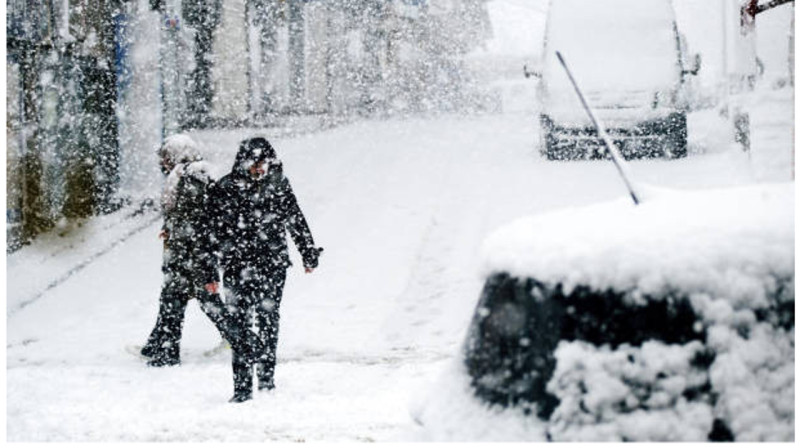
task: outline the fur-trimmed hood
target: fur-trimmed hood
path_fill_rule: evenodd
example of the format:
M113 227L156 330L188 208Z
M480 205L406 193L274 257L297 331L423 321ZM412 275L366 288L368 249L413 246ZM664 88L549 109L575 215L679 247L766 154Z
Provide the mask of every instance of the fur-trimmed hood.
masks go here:
M175 165L167 176L161 199L162 210L169 212L174 207L179 183L182 178L187 175L198 179L207 184L211 179L211 165L202 160L197 143L190 136L183 134L176 134L166 138L158 152L161 157L167 156Z
M185 134L175 134L166 138L158 151L160 157L168 156L174 165L192 162L202 160L197 143L192 138Z

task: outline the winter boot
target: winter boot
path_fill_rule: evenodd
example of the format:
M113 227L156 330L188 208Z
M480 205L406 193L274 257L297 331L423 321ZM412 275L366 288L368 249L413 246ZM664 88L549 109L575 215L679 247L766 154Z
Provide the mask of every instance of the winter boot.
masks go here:
M252 392L235 392L233 396L229 401L229 403L240 403L251 400L252 398Z
M178 357L162 356L158 356L151 359L146 364L151 367L162 367L178 365L180 364L180 360Z
M178 345L173 343L169 346L155 353L148 362L147 365L151 367L159 367L179 365L180 363L180 350Z
M274 368L270 369L263 363L258 363L257 366L258 386L258 390L261 391L267 390L267 391L275 389L274 380Z
M252 384L253 380L252 373L252 366L248 366L245 372L241 367L238 369L234 368L234 396L228 401L232 403L240 403L252 399L253 389Z
M155 346L150 344L146 344L145 346L141 348L140 352L141 356L148 358L152 358L156 356L157 352Z
M235 351L233 353L233 359L234 395L230 402L239 402L246 401L252 398L253 384L253 364L248 359Z
M258 390L261 391L270 391L275 389L274 380L270 379L266 380L262 379L259 379L258 384Z

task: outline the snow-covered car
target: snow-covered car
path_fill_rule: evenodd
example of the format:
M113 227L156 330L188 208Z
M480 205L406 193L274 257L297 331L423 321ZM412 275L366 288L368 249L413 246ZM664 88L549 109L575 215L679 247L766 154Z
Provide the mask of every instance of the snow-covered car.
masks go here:
M539 87L542 108L539 115L542 142L541 151L550 160L602 157L603 145L579 101L569 80L555 55L556 50L563 54L592 107L625 157L634 158L659 156L682 157L687 154L687 127L686 114L688 107L687 76L698 72L700 60L686 57L686 46L677 28L671 0L559 0L550 2L545 35L542 77ZM692 60L693 67L686 66L688 60Z
M434 439L447 439L449 434L464 434L473 439L580 441L794 441L794 183L692 192L645 189L644 201L636 207L628 199L521 219L493 233L484 244L486 281L463 346L463 355L430 396L412 412Z

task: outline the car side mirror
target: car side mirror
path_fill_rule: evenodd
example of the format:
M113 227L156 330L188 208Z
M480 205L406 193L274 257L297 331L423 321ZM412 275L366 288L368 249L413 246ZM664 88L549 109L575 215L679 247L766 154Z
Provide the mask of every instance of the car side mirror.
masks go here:
M529 71L527 65L523 65L523 71L525 78L528 78L533 77L541 79L542 75L540 72L533 71Z
M692 68L689 70L684 70L684 74L686 74L697 75L701 68L702 60L701 56L699 53L694 55L694 62Z

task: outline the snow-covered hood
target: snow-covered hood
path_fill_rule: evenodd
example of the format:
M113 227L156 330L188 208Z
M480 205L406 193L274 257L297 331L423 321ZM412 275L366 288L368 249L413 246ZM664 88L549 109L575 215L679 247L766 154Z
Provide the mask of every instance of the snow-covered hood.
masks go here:
M562 283L568 291L574 286L585 285L599 291L610 289L657 296L676 290L689 294L702 293L728 300L733 307L758 308L767 305L768 298L781 280L792 279L794 274L794 183L788 183L705 191L675 191L646 189L643 202L636 207L627 198L608 203L521 219L498 230L485 241L483 248L485 273L506 272L518 277L533 277L542 282L553 284Z
M650 89L609 91L589 90L584 92L586 100L598 118L607 127L629 129L646 122L664 119L671 114L680 110L679 106L673 99L677 97L671 86L666 86L662 89L654 88ZM557 126L571 128L593 128L590 118L582 107L574 90L570 86L569 90L564 89L556 91L551 91L544 95L542 112L546 114Z
M249 178L248 170L250 166L258 162L277 158L276 152L269 142L264 137L256 137L244 140L240 143L231 172L235 175L239 177Z
M627 91L607 92L595 90L585 92L586 101L595 109L638 109L644 107L651 107L655 100L656 96L661 96L661 92L648 90L633 90Z

